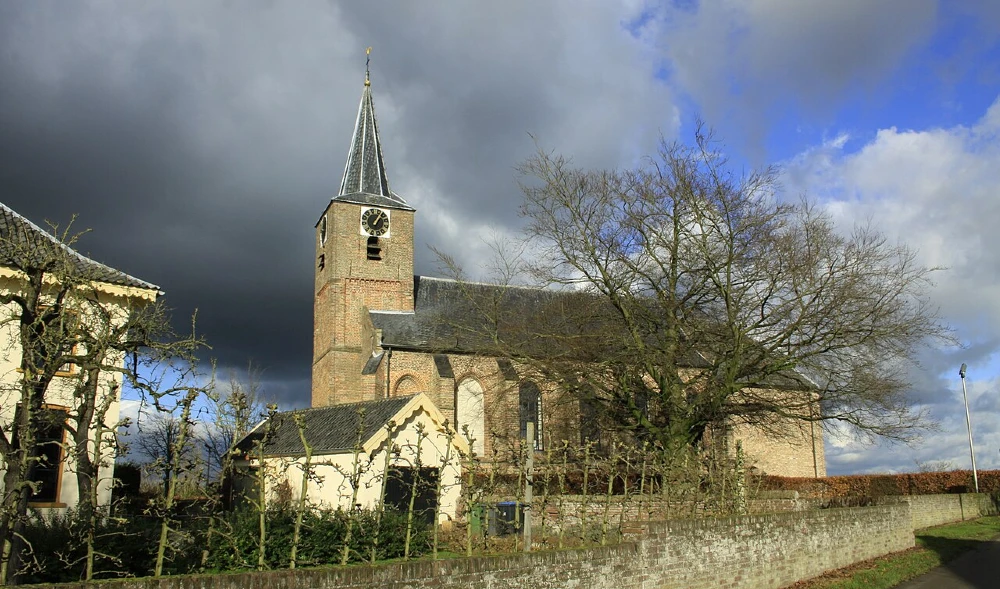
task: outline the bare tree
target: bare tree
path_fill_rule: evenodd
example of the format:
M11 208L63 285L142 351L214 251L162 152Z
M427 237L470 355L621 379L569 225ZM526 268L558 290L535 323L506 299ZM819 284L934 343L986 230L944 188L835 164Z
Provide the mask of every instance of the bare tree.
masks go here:
M146 461L144 468L148 473L158 476L162 479L161 493L165 494L172 479L177 483L183 482L182 475L189 473L197 473L201 460L193 427L195 423L183 424L181 415L174 415L172 405L169 409L155 410L139 421L137 434L132 445L141 453Z
M313 463L313 446L309 443L306 435L307 425L302 413L298 412L292 416L298 431L299 438L302 444L304 453L303 461L299 465L302 471L299 494L294 508L295 516L289 562L289 569L295 569L297 564L297 555L302 536L302 529L304 517L310 506L308 497L309 483L316 480L315 469Z
M930 340L951 338L925 295L933 269L920 266L912 249L891 242L872 225L858 226L845 235L822 210L807 202L787 203L777 197L777 171L771 167L741 175L732 172L710 136L698 132L694 146L663 142L658 154L633 169L581 170L561 156L541 151L520 165L526 234L511 257L498 247L502 288L469 287L469 310L482 314L481 337L489 354L511 357L559 388L565 396L595 405L607 424L671 451L703 441L714 428L743 423L778 432L791 421L827 423L838 420L867 435L906 440L924 422L907 397L907 371L916 361L916 351ZM515 282L538 288L527 306ZM459 278L461 269L444 259Z
M155 379L156 386L152 386L144 392L151 397L157 409L176 416L174 420L169 420L165 429L170 434L164 437L169 443L165 453L169 461L163 466L166 473L163 494L159 501L154 504L153 511L160 520L160 534L154 568L154 576L161 577L168 551L171 547L171 533L179 532L175 516L178 484L181 477L191 466L187 458L189 445L195 423L192 417L195 403L213 387L210 379L206 384L199 378L194 363L186 370L182 370L176 376L176 384L163 388L161 379Z
M207 423L203 437L203 442L209 466L222 480L232 475L231 456L229 452L234 444L250 432L266 415L266 402L262 382L262 370L252 362L249 362L245 373L230 372L228 381L222 394L213 396L208 400L209 423Z

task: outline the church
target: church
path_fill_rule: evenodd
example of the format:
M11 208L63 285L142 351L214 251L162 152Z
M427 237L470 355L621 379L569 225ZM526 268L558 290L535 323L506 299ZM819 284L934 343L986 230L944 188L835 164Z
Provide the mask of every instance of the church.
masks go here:
M490 354L478 330L461 328L474 318L463 316L471 288L481 295L502 287L414 275L414 229L418 212L389 187L369 78L367 74L339 191L330 201L315 225L314 333L311 398L312 408L389 399L422 393L458 432L467 430L476 456L488 459L498 452L497 439L524 438L528 423L534 423L536 450L550 440L580 440L582 405L568 401L513 361ZM821 427L793 425L793 433L778 440L745 428L738 433L750 462L760 471L783 476L821 477L826 475ZM524 305L556 295L547 291L516 287L514 298Z

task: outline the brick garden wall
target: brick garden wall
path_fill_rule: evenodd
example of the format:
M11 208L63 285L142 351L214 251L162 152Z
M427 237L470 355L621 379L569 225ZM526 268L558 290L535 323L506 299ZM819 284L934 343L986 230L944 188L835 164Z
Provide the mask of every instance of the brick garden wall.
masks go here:
M964 493L964 494L918 495L900 497L898 500L909 505L912 526L914 530L975 518L985 515L996 515L998 511L997 503L991 495L983 494Z
M983 516L1000 514L1000 494L974 493L958 493L954 494L936 494L889 496L868 498L869 504L876 503L881 504L904 503L910 506L911 526L915 530L976 518ZM830 503L835 504L843 498L834 498L828 501L803 495L795 491L762 491L757 498L751 500L749 506L751 513L795 512L822 508Z
M910 505L911 525L914 530L1000 513L1000 495L995 499L989 494L966 493L881 497L868 503L889 504L902 502ZM636 498L624 503L614 495L607 516L613 526L621 519L627 522L644 522L650 520L678 519L708 513L706 505L682 501L665 502L658 496L654 498ZM557 522L570 526L579 525L581 514L591 523L601 521L605 514L604 495L590 496L585 503L580 495L550 496L543 505L543 498L536 495L534 501L535 525L557 526ZM825 500L805 497L794 491L763 491L747 502L750 514L797 512L820 509L828 506Z
M392 589L455 588L575 588L584 589L669 587L774 589L865 559L908 548L914 545L909 504L898 503L869 507L650 523L643 538L609 547L391 564L320 569L103 582L108 589L243 589L247 587L263 589L357 589L377 586Z

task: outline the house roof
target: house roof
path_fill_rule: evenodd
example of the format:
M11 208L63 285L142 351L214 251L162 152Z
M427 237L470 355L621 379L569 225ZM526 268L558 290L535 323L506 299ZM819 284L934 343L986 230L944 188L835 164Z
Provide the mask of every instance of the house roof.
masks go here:
M400 197L390 190L387 177L375 113L370 84L366 79L339 194L334 200L366 205L408 210L414 210Z
M382 430L387 422L392 419L414 399L416 395L407 396L278 413L275 417L275 428L263 449L266 455L301 455L305 453L294 417L297 413L304 418L306 438L316 455L336 453L352 450L359 439L359 425L363 427L360 436L362 446ZM245 452L253 451L258 441L262 439L265 431L263 423L236 444L235 449Z
M100 263L79 253L62 243L52 235L0 202L0 265L21 269L30 264L39 264L52 257L53 253L58 252L66 256L72 264L74 270L79 276L90 280L123 286L155 290L160 290L157 286Z

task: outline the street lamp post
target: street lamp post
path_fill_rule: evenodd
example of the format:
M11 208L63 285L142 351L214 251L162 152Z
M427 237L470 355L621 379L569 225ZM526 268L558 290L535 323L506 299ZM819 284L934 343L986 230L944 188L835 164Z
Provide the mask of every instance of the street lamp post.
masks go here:
M963 389L963 395L965 404L971 459L974 479L975 493L979 492L977 471L976 466L971 424L966 385L965 381L967 365L963 363L960 368L959 375L962 381Z

